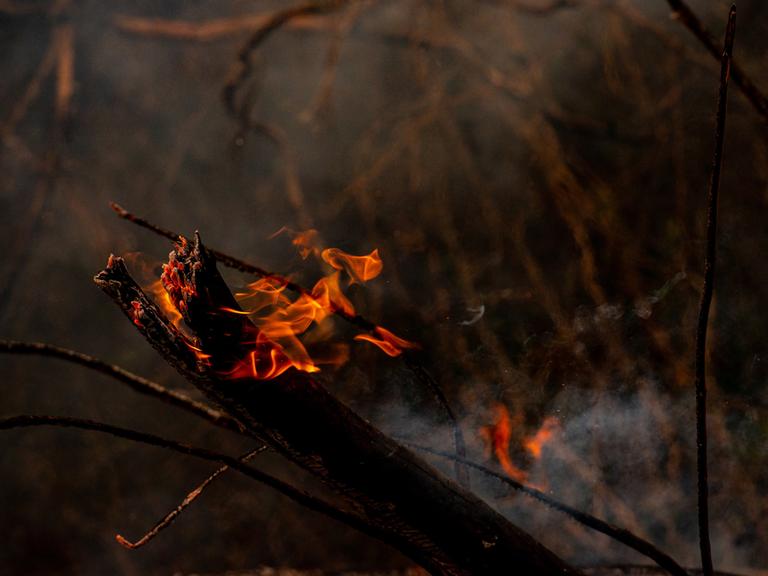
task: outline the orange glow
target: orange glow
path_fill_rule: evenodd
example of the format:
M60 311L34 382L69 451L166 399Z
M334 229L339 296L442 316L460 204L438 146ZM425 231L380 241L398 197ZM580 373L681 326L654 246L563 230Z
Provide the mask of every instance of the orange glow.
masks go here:
M352 283L357 282L365 282L378 276L381 272L383 268L383 263L378 253L378 249L374 249L369 255L359 256L355 256L348 254L337 248L327 248L321 252L321 258L334 268L338 270L344 270L350 277Z
M153 297L154 302L159 306L166 316L173 324L176 328L180 328L183 319L182 315L173 303L169 294L164 287L162 280L159 279L151 285L148 290Z
M509 453L510 442L512 434L512 422L508 411L506 407L500 404L494 407L496 415L496 420L494 424L481 429L481 435L487 442L497 460L509 477L519 482L525 482L527 479L527 473L514 465L511 460Z
M307 259L311 254L317 255L319 251L317 244L318 231L314 229L310 229L305 231L294 231L286 227L282 228L270 236L270 240L282 234L290 235L292 244L297 247L299 253L303 259Z
M142 309L141 304L137 301L132 301L131 304L132 308L131 313L132 311L132 318L133 322L137 327L142 328L144 327L142 323L140 318L142 314Z
M248 361L234 370L231 377L251 377L261 379L275 378L291 367L308 372L318 372L317 364L342 365L348 358L348 346L330 346L319 356L312 359L300 337L314 326L319 327L318 331L330 336L331 330L324 330L328 318L338 309L353 316L356 311L339 287L339 271L317 281L310 294L302 294L292 302L283 292L285 287L272 279L263 279L249 285L250 291L236 295L243 310L224 308L225 312L250 316L251 320L259 330L254 350L249 353Z
M208 364L211 357L211 355L204 353L200 348L195 346L187 340L185 343L194 353L198 360L203 363Z
M292 368L309 373L320 371L319 365L341 366L349 360L350 351L347 343L333 341L333 315L337 313L352 317L356 315L355 308L341 288L343 274L348 275L351 283L371 280L381 273L383 265L376 249L366 256L353 256L335 248L320 250L317 246L317 230L297 232L284 228L273 235L288 234L304 259L311 254L322 258L333 270L317 281L310 291L302 292L296 297L286 291L289 281L273 277L262 278L249 284L246 289L235 294L238 306L221 308L219 312L245 317L250 321L244 324L243 356L226 374L230 378L272 379ZM182 329L187 303L195 294L195 287L187 281L188 273L173 252L162 271L161 279L149 288L159 306L174 325ZM355 339L371 342L390 356L399 356L404 349L419 347L414 343L400 338L384 328L376 327L372 335L360 334ZM197 347L197 340L188 334L187 344L200 362L210 364L210 356ZM141 310L135 310L134 319L138 324ZM179 241L183 249L185 240Z
M359 334L354 337L355 340L368 342L373 344L378 347L388 355L392 357L399 356L404 349L415 349L419 347L417 344L398 337L391 332L381 327L376 327L374 331L380 336L380 339L368 334Z
M524 448L529 452L534 459L538 460L541 456L543 447L551 440L555 433L559 428L559 423L557 419L553 417L547 417L542 424L538 431L532 436L526 438L523 443Z

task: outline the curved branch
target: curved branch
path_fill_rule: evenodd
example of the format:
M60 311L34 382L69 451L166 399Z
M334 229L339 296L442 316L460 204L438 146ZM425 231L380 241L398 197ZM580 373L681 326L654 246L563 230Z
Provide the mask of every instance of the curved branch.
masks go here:
M230 469L228 465L223 465L210 475L190 492L178 506L168 513L138 540L131 542L118 533L115 537L117 542L124 547L130 549L135 549L144 546L153 539L164 529L171 525L180 514L199 497L206 488L223 473ZM245 463L268 448L265 444L260 447L250 451L243 455L238 460Z
M253 53L269 35L294 19L298 17L329 12L337 9L346 4L348 0L316 0L289 7L273 14L255 31L239 51L236 64L223 90L223 97L228 112L235 117L240 117L235 101L237 93L251 72L251 57Z
M388 534L372 524L363 516L346 510L297 488L290 484L244 463L237 458L203 448L193 446L154 435L86 419L40 415L19 415L0 419L0 430L46 426L81 429L102 433L148 445L159 447L207 461L220 463L279 492L295 502L311 510L316 511L383 542L395 546Z
M7 340L0 340L0 353L27 355L37 355L56 358L77 364L112 377L128 386L137 392L155 397L207 420L213 424L238 433L243 433L243 428L236 420L227 414L204 403L195 400L183 393L168 389L157 383L130 372L118 366L110 364L99 359L74 350L38 342L26 342Z
M479 471L502 482L553 509L566 515L581 524L596 531L600 532L653 560L659 566L674 576L688 576L688 572L668 555L649 542L627 530L608 523L587 513L578 510L560 502L540 491L510 478L473 461L463 458L459 458L451 454L400 439L402 444L426 453L450 460L462 462L464 465Z

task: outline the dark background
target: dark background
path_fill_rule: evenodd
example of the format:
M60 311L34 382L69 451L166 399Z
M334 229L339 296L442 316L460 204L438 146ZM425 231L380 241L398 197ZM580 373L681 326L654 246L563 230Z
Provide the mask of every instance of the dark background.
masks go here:
M150 270L170 251L169 243L113 216L109 200L185 234L199 229L208 244L311 285L320 269L298 257L286 238L267 239L282 226L319 229L324 244L360 254L378 247L386 265L381 278L350 293L360 312L420 344L461 419L473 459L491 463L479 433L501 402L517 417L511 457L538 483L565 502L645 535L685 564L696 564L692 348L702 269L705 196L712 151L718 65L682 25L672 20L665 0L579 0L542 13L543 1L367 1L279 29L254 53L240 102L249 115L281 136L277 141L257 131L243 134L220 97L240 48L253 30L242 17L269 13L287 4L267 1L63 1L58 3L0 2L0 337L50 342L90 353L175 388L185 386L91 281L110 253L128 254L134 270ZM168 530L141 551L125 551L114 542L115 532L136 539L213 469L207 464L113 438L70 430L30 429L0 434L0 574L161 574L216 573L265 565L327 569L393 569L410 565L402 556L232 473L222 477ZM732 85L722 190L718 275L710 337L712 536L717 568L768 574L766 364L768 144L765 122ZM187 415L85 370L53 359L2 356L0 362L2 413L76 414L239 454L249 445ZM335 393L386 431L445 448L449 439L442 413L404 365L362 344L353 344L350 364L327 378ZM473 488L566 559L583 564L642 561L640 557L482 478L473 476ZM768 7L762 0L740 0L736 55L748 74L766 90ZM200 23L223 19L238 26L215 37L162 35L155 19ZM559 418L559 431L536 463L519 448L522 437L537 430L547 415ZM729 4L703 0L690 3L719 40ZM309 480L274 456L262 455L258 466L304 486ZM481 304L485 312L477 323L465 324ZM251 280L227 272L235 287ZM143 30L127 17L151 20Z

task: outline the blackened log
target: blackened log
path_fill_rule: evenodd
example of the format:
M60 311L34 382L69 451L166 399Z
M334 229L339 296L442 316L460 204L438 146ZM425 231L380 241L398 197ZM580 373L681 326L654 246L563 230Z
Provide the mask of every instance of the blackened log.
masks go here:
M214 259L196 238L194 245L182 243L172 255L163 277L170 295L196 338L191 342L168 322L131 278L120 258L110 258L107 268L96 276L96 282L113 298L155 348L194 385L245 427L286 457L312 473L345 498L372 523L391 536L386 540L435 575L456 576L512 574L524 576L573 576L579 574L526 532L516 527L474 495L465 490L405 448L379 431L336 399L310 375L292 369L272 380L245 378L232 379L226 376L242 361L259 330L244 316L223 311L239 307L216 268Z

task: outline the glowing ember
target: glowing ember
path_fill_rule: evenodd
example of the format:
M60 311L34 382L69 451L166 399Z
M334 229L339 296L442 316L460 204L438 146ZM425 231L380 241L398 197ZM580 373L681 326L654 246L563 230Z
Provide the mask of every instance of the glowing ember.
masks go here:
M140 328L144 327L141 321L142 309L141 304L137 301L131 301L132 311L132 317L133 323Z

